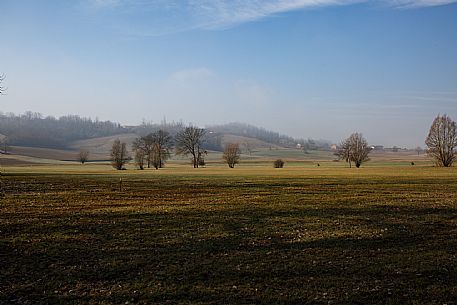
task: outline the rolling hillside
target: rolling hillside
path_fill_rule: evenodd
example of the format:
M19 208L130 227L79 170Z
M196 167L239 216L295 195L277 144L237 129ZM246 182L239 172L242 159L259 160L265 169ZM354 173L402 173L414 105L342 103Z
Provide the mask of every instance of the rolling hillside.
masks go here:
M108 160L113 141L119 139L127 144L129 151L135 138L161 129L169 131L172 136L187 126L181 122L177 123L143 123L137 126L122 126L118 123L107 121L103 122L73 115L65 116L59 118L47 117L39 113L28 112L21 115L7 114L0 114L0 140L8 145L10 154L7 162L13 162L14 156L24 156L30 158L27 162L47 162L44 160L76 161L79 150L86 150L90 152L89 161L99 161ZM304 145L306 141L294 138L256 126L240 123L230 123L221 125L204 127L208 130L205 148L212 153L207 156L207 160L220 160L224 146L228 143L238 143L245 159L262 159L283 158L297 160L323 157L328 160L332 157L326 154L319 153L305 156L302 151L295 148L298 143ZM320 146L313 141L313 149L326 147L322 145ZM17 162L25 161L19 158Z
M75 141L70 143L68 147L73 150L78 151L82 149L88 150L91 154L96 154L104 157L105 159L109 157L109 153L113 143L117 139L118 139L126 143L130 150L133 140L139 136L133 133L129 133L127 134L123 134L105 137L95 138Z
M26 162L40 163L45 160L76 161L79 150L83 149L90 152L89 161L93 161L108 160L111 147L113 142L118 139L127 144L130 151L133 140L139 136L133 133L131 133L112 136L95 138L83 140L79 140L72 142L68 145L68 149L41 148L37 147L13 146L10 149L10 155L3 155L2 159L9 163L13 162L14 156L23 156L30 157ZM223 146L228 143L239 143L243 154L250 158L268 157L273 151L280 154L290 152L291 150L253 138L231 135L223 135L221 139L221 145ZM221 158L221 152L211 152L208 159ZM25 163L24 159L19 158L15 163ZM251 155L249 155L247 147L251 151Z

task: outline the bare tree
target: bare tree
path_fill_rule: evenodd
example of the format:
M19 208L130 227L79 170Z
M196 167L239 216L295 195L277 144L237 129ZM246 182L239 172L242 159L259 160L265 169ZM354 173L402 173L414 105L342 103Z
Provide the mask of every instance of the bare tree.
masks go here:
M226 162L230 168L234 168L235 165L239 163L240 156L241 152L238 143L229 143L225 145L224 151L223 158Z
M3 95L6 91L6 87L4 87L1 85L4 80L5 80L6 76L2 74L0 74L0 95Z
M354 133L349 137L349 141L351 149L351 158L357 168L359 168L363 162L367 161L369 160L368 155L371 150L366 139L364 138L363 137L361 133Z
M368 155L371 150L366 140L361 133L353 133L350 137L344 140L340 145L340 147L336 154L339 158L348 162L351 168L352 161L358 169L362 163L369 160Z
M77 156L77 160L82 164L83 164L88 161L89 153L90 152L84 149L81 149L78 154Z
M179 132L176 136L176 153L183 155L192 155L192 163L194 168L198 168L203 158L204 151L201 146L203 139L206 133L205 129L197 128L199 127L189 126Z
M136 149L138 150L134 150L135 156L134 154L135 165L141 170L145 169L144 168L144 162L145 158L144 151L140 149Z
M157 169L163 167L166 161L170 155L170 150L172 146L172 139L168 132L162 130L158 130L152 134L153 147L152 152L152 156L151 161L153 166Z
M153 134L151 133L147 135L136 139L135 139L133 143L132 144L134 153L135 152L139 150L143 151L143 156L146 160L147 166L147 168L150 168L152 162L154 150L154 141Z
M448 116L445 114L442 116L438 115L434 120L430 128L430 130L425 142L427 146L427 153L435 162L436 166L451 167L456 157L456 153L455 149L457 146L457 127L455 122Z
M116 139L113 144L110 153L112 166L118 170L120 170L124 169L124 165L129 161L129 157L126 146L126 143L122 142L118 139Z
M417 153L417 155L420 155L422 153L423 149L419 146L415 148L415 150Z
M351 148L349 140L349 138L344 140L343 140L338 147L337 152L336 150L335 155L340 159L345 161L350 164L349 165L350 169L352 166L351 151L350 147Z

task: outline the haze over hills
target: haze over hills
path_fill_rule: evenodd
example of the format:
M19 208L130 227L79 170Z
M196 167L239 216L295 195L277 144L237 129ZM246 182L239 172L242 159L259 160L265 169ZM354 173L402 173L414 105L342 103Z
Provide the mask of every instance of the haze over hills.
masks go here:
M132 143L136 138L161 129L168 131L173 137L187 125L181 122L174 122L168 123L164 121L160 123L145 122L136 126L123 126L117 122L107 121L101 121L75 115L68 115L57 118L52 116L45 116L39 113L26 112L20 115L0 113L0 133L3 139L10 147L14 147L14 153L22 155L62 160L74 160L74 152L84 149L90 151L92 160L106 160L114 140L119 139L124 142L130 147ZM243 151L250 154L256 150L296 149L296 147L308 147L314 149L328 149L330 142L298 139L262 128L247 124L239 123L228 123L230 124L206 126L208 132L204 143L206 149L212 151L222 151L224 146L228 143L238 143Z

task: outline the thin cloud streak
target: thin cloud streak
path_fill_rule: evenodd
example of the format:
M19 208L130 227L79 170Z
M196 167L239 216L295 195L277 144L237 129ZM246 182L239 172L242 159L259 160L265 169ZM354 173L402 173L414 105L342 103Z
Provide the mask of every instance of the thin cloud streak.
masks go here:
M381 4L394 9L411 9L425 7L438 6L456 3L457 0L389 0L385 1L377 0L253 0L249 1L241 0L188 0L184 1L178 0L99 0L84 0L88 2L95 12L107 11L116 12L113 17L117 20L126 16L133 16L137 14L151 14L150 18L143 20L144 24L139 25L135 28L125 29L124 32L131 35L146 36L157 36L197 29L212 30L217 30L229 28L245 23L251 22L278 15L282 13L312 8L338 6L344 6L363 3L377 5ZM165 20L158 18L164 12L170 13L178 19Z
M391 0L391 5L398 8L403 8L407 9L425 7L438 6L450 4L457 2L457 1L453 0Z
M199 27L205 29L214 30L232 27L242 23L251 22L281 13L315 7L342 5L354 4L362 1L358 0L265 0L244 1L238 0L234 1L220 0L189 0L192 15L203 21Z

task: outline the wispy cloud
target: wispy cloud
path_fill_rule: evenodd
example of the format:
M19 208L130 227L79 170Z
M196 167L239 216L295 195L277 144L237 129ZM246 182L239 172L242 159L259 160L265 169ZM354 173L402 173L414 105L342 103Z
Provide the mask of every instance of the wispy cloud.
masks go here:
M190 12L201 21L200 27L208 29L217 29L229 27L243 23L250 22L278 14L290 11L314 7L337 5L346 5L361 1L355 0L254 0L250 1L236 0L229 1L227 0L189 0Z
M390 0L389 3L391 5L398 8L414 8L425 7L436 6L445 5L457 2L456 0Z
M120 28L125 20L130 28L124 29L126 33L144 36L156 36L176 32L198 29L216 30L233 27L242 24L278 15L282 13L299 10L322 7L350 5L360 3L378 5L382 4L395 9L408 9L444 5L457 2L457 0L248 0L126 0L83 0L98 11L110 10Z
M186 69L180 70L175 72L170 75L169 80L181 83L185 83L205 80L215 75L213 71L209 69L204 67L199 67L201 68Z

